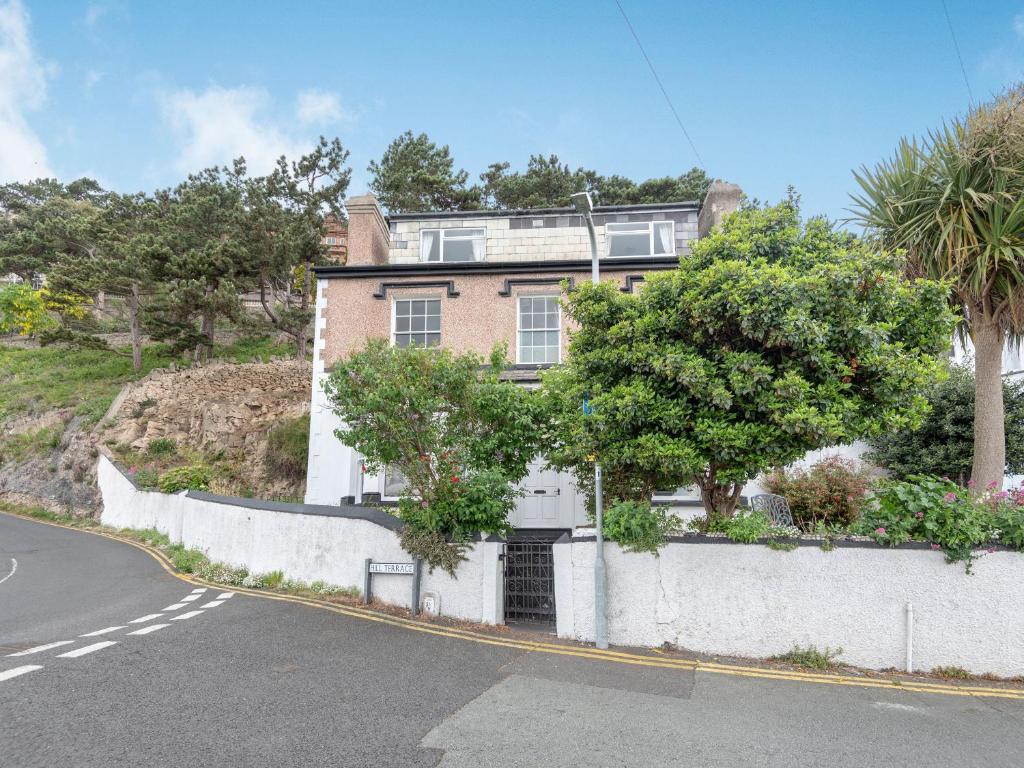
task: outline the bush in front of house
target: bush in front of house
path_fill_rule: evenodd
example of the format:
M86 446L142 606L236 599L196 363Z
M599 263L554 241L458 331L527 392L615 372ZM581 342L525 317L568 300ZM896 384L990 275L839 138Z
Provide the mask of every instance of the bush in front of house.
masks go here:
M805 532L849 526L859 518L871 485L871 478L868 472L854 461L843 457L827 457L808 468L780 468L773 471L764 482L770 492L785 497L790 507L795 525Z
M296 418L284 420L274 425L268 432L265 460L266 467L271 474L294 480L304 480L307 469L310 421L310 416L308 413Z
M670 533L681 530L683 525L679 517L673 514L666 508L635 501L620 501L612 503L604 512L603 529L605 537L620 544L623 549L634 552L649 552L656 555Z
M917 430L905 429L887 431L868 440L872 450L865 455L866 459L886 469L894 478L903 479L910 475L948 476L963 485L971 476L974 446L975 383L973 371L966 367L953 366L947 380L932 386L926 395L931 409ZM1024 381L1003 381L1007 470L1010 474L1024 474Z
M173 493L183 490L208 490L212 479L212 472L210 468L204 465L189 465L169 470L161 475L158 484L161 491L167 493Z

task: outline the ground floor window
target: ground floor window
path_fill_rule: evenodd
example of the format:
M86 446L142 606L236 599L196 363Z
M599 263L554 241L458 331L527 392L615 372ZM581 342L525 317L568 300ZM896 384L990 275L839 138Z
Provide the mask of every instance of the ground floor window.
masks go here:
M440 345L440 299L395 299L393 309L393 344L399 347L424 347Z

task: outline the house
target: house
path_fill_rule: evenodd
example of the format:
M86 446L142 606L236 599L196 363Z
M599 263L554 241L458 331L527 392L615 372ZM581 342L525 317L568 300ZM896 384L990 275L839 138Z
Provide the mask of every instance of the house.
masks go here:
M306 503L331 505L395 500L402 490L398 473L364 474L360 456L333 435L340 422L329 408L321 385L333 364L375 337L385 337L400 345L435 345L487 355L496 343L505 342L515 363L508 375L527 386L537 382L542 368L558 364L566 354L568 339L559 304L562 280L579 283L590 279L591 255L585 220L571 208L492 211L407 213L385 216L372 194L348 199L347 262L317 267L313 387ZM603 280L615 281L623 292L629 292L651 272L676 268L679 256L740 203L741 192L738 186L715 182L702 206L695 202L597 207L594 213ZM525 492L511 521L518 528L568 529L586 522L583 500L569 475L546 470L538 460L523 484ZM666 491L668 503L684 492Z
M346 264L348 238L348 228L346 222L335 214L329 214L325 217L322 241L327 250L327 258L331 263Z

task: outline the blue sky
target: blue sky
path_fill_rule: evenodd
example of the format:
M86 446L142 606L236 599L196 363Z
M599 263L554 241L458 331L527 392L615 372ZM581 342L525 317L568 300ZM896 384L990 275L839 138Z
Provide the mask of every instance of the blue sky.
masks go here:
M300 154L321 133L339 136L352 153L353 193L365 192L367 164L401 131L412 129L450 146L457 162L475 177L492 161L506 160L522 168L531 153L557 153L565 162L638 178L681 173L698 163L664 101L613 0L546 2L283 2L218 0L165 2L0 0L0 181L50 174L65 179L91 174L113 190L136 191L172 185L186 173L243 154L262 172L279 153ZM792 183L803 196L806 212L843 217L853 185L851 169L889 155L900 135L920 133L965 110L969 100L940 0L848 2L743 0L676 2L621 0L711 175L739 183L752 196L775 201ZM1024 2L960 0L946 0L975 98L986 98L1024 75Z

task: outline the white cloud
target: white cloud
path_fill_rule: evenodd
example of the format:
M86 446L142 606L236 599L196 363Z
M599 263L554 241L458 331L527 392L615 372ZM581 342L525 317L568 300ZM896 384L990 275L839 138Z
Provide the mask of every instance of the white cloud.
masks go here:
M296 158L312 145L312 141L304 141L288 134L268 115L271 99L266 89L246 86L227 88L213 85L200 92L184 89L164 95L161 99L162 112L182 141L175 166L181 173L191 173L213 165L224 165L239 156L244 156L251 173L268 173L280 155Z
M306 90L299 93L297 101L297 119L304 124L314 124L334 122L339 121L345 116L343 112L337 95L330 92L318 90Z
M52 70L35 55L29 36L29 17L20 0L10 0L0 6L0 183L16 180L24 180L53 175L48 163L46 148L25 119L25 112L40 108L45 101L47 80Z
M86 90L90 90L101 81L104 76L102 72L96 70L90 69L85 74L83 78L83 85Z
M1018 14L1014 19L1014 29L1016 33L1019 37L1024 38L1024 14Z
M93 27L98 23L100 19L108 13L110 9L108 5L103 3L90 3L87 8L84 17L85 26Z

